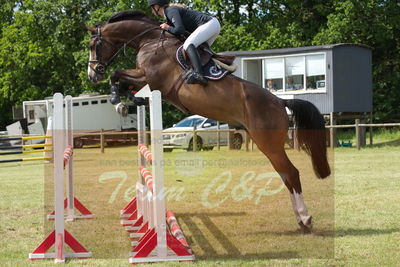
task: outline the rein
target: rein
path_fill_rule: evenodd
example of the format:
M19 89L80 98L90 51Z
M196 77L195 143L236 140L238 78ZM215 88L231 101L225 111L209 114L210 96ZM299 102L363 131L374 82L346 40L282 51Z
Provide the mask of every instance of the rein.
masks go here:
M89 60L89 63L97 63L97 65L93 68L91 65L90 68L97 74L103 75L105 73L108 66L111 65L114 60L121 52L122 51L124 51L124 55L127 57L126 51L126 47L131 43L133 42L134 44L140 48L136 42L134 41L137 39L141 37L149 32L154 30L157 29L161 29L158 27L159 26L150 28L137 35L133 38L124 43L123 45L118 47L113 43L107 40L102 37L101 28L101 26L97 26L97 33L91 36L93 37L90 38L98 38L95 49L96 49L96 59L92 60ZM110 59L106 62L102 62L101 57L101 50L102 42L104 42L110 45L115 48L117 48L117 50Z

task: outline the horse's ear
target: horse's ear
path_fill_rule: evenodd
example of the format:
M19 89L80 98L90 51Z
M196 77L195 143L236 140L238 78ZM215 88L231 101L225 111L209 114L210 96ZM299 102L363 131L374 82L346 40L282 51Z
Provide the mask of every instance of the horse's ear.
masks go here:
M94 34L96 33L96 27L90 26L85 26L86 30L87 30Z

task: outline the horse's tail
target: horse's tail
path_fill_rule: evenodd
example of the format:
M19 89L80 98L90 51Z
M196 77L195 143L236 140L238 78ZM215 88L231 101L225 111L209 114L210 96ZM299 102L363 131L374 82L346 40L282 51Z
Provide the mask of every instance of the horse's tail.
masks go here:
M300 148L302 149L311 156L314 171L318 178L325 178L331 174L331 172L327 157L326 134L324 118L316 107L312 103L302 100L297 99L293 100L285 100L285 106L291 110L294 118L296 131L297 131L297 138Z

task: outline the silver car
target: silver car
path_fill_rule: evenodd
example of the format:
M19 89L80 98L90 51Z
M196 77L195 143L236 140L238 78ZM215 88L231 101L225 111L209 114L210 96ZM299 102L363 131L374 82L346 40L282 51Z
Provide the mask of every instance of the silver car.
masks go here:
M197 131L197 150L212 150L214 146L216 146L218 142L218 138L216 130L218 130L217 121L197 115L193 115L184 119L176 124L174 126L163 131L163 137L164 151L169 152L177 148L189 151L193 151L193 132L195 126ZM241 132L235 132L231 138L232 142L231 146L235 149L240 149L244 139ZM221 132L219 140L221 145L228 145L228 132ZM229 128L228 124L220 123L220 130L228 130Z

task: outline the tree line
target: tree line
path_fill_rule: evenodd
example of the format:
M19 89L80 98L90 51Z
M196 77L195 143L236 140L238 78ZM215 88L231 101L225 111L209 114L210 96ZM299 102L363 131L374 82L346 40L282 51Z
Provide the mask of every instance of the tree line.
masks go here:
M373 71L374 119L378 121L400 121L400 2L390 0L276 0L180 0L185 4L192 8L210 13L217 17L223 26L221 34L213 47L216 52L244 50L255 50L341 43L351 43L364 44L373 48ZM12 121L12 106L21 104L22 101L42 99L57 92L74 95L86 92L108 93L108 81L98 85L91 84L87 77L88 41L90 36L84 29L84 25L93 25L100 21L105 21L115 12L131 9L140 9L151 15L145 0L35 0L15 1L1 0L0 10L0 130ZM184 115L164 104L166 124L170 125ZM121 56L112 69L121 68L134 68L136 62L132 52L128 59Z

